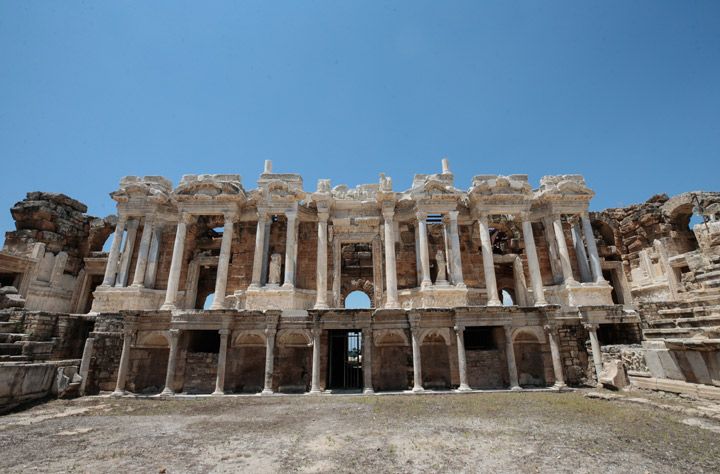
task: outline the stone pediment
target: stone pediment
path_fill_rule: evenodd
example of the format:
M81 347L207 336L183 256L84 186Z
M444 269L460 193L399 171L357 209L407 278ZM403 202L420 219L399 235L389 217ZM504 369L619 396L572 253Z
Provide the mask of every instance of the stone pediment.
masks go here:
M571 199L576 199L589 200L595 193L586 186L584 179L581 175L557 175L555 176L545 176L541 178L540 187L536 192L536 196L541 199L556 200L560 200L566 198Z
M532 197L532 188L529 183L527 175L512 175L508 176L494 175L479 175L473 177L472 185L468 192L468 194L482 196L501 195L505 196L510 195Z
M441 201L457 201L462 195L461 191L454 187L454 177L450 174L434 174L430 175L415 175L412 187L410 191L410 195L413 199L432 202Z
M158 176L146 176L142 177L136 176L126 176L121 179L119 189L110 194L113 199L118 202L127 202L134 198L148 199L155 202L163 203L168 201L172 192L172 183L164 177Z
M332 198L340 200L345 200L366 201L375 200L377 194L380 189L380 184L363 184L351 189L345 184L340 185L336 186L332 189Z
M263 173L258 181L257 199L268 203L279 202L283 203L300 201L304 199L306 195L302 188L303 184L300 175L292 174Z
M232 174L203 174L201 175L183 175L180 183L175 190L174 194L178 200L226 200L231 201L240 200L245 198L245 193L241 183L241 179L240 175Z

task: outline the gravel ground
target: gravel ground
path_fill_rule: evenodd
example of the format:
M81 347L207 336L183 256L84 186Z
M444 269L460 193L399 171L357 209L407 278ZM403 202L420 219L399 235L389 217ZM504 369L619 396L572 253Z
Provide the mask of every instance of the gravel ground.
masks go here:
M0 469L4 472L238 472L443 472L720 472L720 423L704 417L689 417L681 412L660 409L647 405L585 398L582 393L532 393L528 392L389 396L296 396L200 398L167 400L153 399L113 399L96 397L67 401L54 401L0 417ZM675 403L692 405L692 401L677 399Z

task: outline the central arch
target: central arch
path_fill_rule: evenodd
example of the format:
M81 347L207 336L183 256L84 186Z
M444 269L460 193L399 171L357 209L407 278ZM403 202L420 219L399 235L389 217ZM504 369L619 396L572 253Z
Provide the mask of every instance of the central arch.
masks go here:
M342 308L374 308L373 300L374 290L373 282L367 279L360 278L358 279L353 279L345 283L342 288L341 298ZM360 306L351 303L357 303L358 300L364 304ZM360 294L365 295L364 299ZM350 297L350 301L348 301L348 297ZM368 301L364 301L366 297ZM350 302L351 306L347 306Z

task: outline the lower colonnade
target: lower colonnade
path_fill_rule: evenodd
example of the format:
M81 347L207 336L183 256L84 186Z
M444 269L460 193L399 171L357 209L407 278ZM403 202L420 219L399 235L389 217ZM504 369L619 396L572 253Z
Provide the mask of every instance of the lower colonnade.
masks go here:
M123 325L122 347L113 395L120 396L132 393L171 396L177 393L220 395L234 393L327 393L401 391L418 393L428 390L455 390L461 392L480 389L565 388L567 372L594 366L597 375L603 366L596 330L603 324L637 324L634 320L624 321L623 308L610 306L580 308L569 313L553 305L542 307L487 307L365 310L253 311L123 312L119 317ZM578 337L590 340L590 359L578 360Z

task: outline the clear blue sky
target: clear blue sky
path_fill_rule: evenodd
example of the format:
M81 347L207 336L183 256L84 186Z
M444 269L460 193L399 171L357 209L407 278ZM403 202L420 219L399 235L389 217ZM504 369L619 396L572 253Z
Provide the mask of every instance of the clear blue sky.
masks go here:
M398 190L409 186L413 173L439 172L441 157L448 156L459 187L467 188L474 173L528 173L535 186L543 174L582 173L597 193L593 209L631 204L658 192L677 193L694 189L716 190L720 168L720 1L674 1L382 2L354 1L226 2L136 1L96 2L3 0L0 9L0 230L13 227L8 208L32 189L63 192L88 204L92 214L103 216L115 211L109 195L123 175L161 174L177 182L183 173L241 173L246 187L253 187L265 159L273 159L276 172L301 172L307 189L314 189L317 178L328 177L333 184L375 182L380 171L391 175Z

